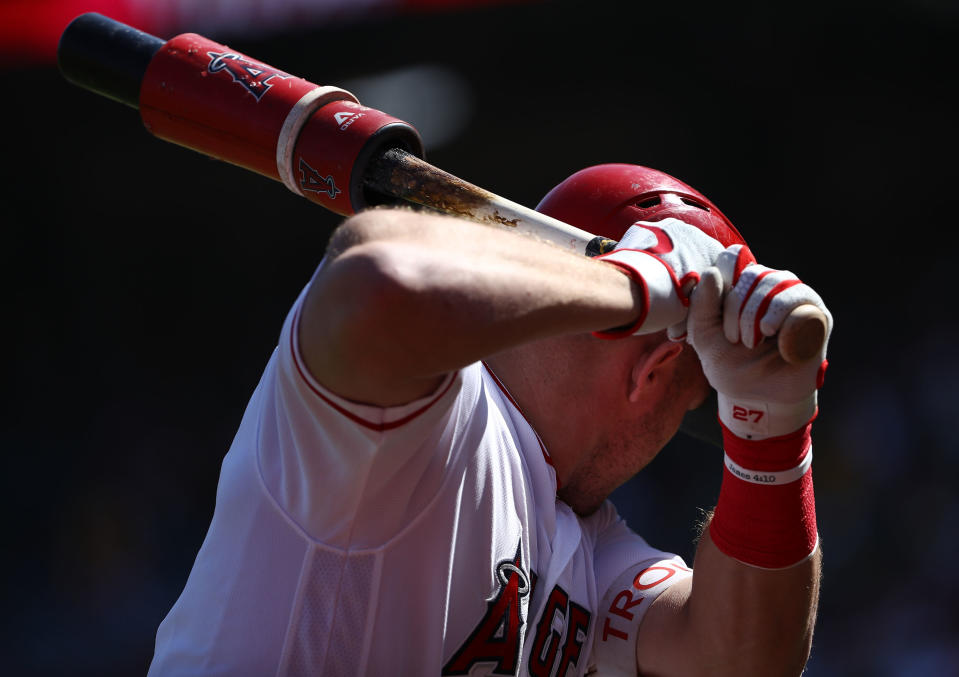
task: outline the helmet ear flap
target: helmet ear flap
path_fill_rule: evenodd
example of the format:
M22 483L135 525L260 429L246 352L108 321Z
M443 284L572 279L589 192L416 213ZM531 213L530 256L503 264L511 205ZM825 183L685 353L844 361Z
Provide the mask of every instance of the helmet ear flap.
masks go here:
M673 177L657 170L639 165L619 164L605 164L587 168L575 173L553 188L543 199L535 210L595 234L616 240L620 239L628 228L637 221L657 221L671 217L680 219L697 227L726 246L746 243L736 228L711 201L693 188Z

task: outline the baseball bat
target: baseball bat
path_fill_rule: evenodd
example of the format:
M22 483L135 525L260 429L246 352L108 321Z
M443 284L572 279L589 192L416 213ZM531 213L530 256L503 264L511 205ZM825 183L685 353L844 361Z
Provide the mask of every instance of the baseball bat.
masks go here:
M403 201L415 203L443 212L530 235L581 254L593 256L610 251L617 243L559 221L469 183L426 162L421 138L411 125L380 111L361 105L353 94L334 86L319 86L263 63L199 35L188 32L166 41L96 13L83 13L64 29L58 48L59 71L74 84L139 110L146 129L155 136L283 182L291 191L345 217L371 205ZM826 335L826 317L816 306L801 306L788 317L777 337L780 355L789 363L803 362L819 353Z

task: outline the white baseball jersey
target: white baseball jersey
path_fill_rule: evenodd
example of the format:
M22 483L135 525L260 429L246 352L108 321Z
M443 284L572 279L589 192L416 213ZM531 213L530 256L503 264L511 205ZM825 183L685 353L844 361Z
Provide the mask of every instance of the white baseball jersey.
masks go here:
M402 406L381 408L349 402L326 389L308 373L298 352L296 327L302 294L283 326L280 343L252 397L231 448L222 465L213 520L183 592L159 628L150 675L511 675L583 675L588 668L635 671L635 629L652 599L671 583L690 574L679 558L652 549L621 520L609 502L588 518L579 518L556 495L556 476L542 442L489 370L479 362L449 376L432 396Z

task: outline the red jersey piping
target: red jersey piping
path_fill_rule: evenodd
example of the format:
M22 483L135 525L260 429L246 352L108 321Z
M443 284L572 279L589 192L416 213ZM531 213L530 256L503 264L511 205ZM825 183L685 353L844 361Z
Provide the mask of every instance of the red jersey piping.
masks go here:
M448 378L448 382L434 398L420 408L401 418L394 421L379 423L369 421L340 405L325 395L312 383L299 359L294 338L298 329L299 309L297 309L292 324L290 336L290 348L293 361L297 371L305 384L323 401L336 411L358 424L374 431L381 432L398 428L419 416L431 407L449 391L455 379L451 374Z
M482 364L502 393L520 414L529 426L540 446L545 462L554 470L554 474L556 481L556 489L559 490L561 486L555 466L546 448L539 435L533 427L517 403L503 384L485 361Z

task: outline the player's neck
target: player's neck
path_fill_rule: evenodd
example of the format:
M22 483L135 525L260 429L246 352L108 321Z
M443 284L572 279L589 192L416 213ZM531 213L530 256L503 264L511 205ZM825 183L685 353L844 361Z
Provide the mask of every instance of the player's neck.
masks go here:
M523 414L543 441L556 469L559 482L563 483L593 443L589 437L595 426L585 425L582 406L576 402L577 389L569 383L564 370L555 365L550 369L541 352L534 347L525 346L520 348L498 354L485 360L489 367L506 388Z

